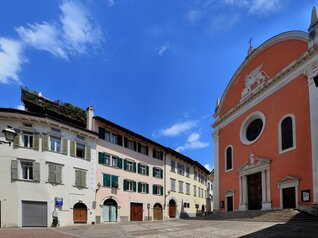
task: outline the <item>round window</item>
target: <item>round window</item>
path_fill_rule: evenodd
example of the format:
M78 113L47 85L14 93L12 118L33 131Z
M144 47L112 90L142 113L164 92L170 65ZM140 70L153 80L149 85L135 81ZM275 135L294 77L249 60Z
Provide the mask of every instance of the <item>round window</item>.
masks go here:
M242 143L248 145L253 143L259 138L262 133L264 129L265 123L265 117L263 113L259 112L255 112L247 117L243 123L241 129L240 136Z

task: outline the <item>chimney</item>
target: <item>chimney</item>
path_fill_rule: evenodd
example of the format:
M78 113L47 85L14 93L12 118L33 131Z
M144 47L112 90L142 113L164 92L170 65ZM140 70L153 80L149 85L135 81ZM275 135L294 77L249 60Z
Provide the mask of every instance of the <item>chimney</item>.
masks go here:
M91 106L89 106L86 110L86 129L89 130L93 130L93 122L94 112L94 108Z

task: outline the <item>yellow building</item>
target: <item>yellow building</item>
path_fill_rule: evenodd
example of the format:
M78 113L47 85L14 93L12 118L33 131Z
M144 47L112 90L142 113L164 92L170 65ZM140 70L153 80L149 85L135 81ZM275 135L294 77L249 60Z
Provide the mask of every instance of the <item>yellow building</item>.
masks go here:
M198 216L205 214L206 210L207 186L207 176L209 175L209 171L198 162L191 159L173 150L168 148L166 152L165 171L165 215L164 213L165 219L174 218L182 218Z

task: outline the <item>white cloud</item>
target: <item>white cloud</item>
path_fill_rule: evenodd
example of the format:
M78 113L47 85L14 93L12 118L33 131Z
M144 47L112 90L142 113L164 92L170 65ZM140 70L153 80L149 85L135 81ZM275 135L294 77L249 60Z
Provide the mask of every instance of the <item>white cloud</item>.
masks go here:
M0 82L3 83L9 83L10 81L14 81L20 83L21 83L18 74L21 70L21 66L25 60L25 58L23 54L23 48L22 44L18 41L6 38L0 37Z
M198 20L200 20L202 16L202 12L199 10L190 10L187 14L186 18L191 24L195 24Z
M162 56L170 47L171 49L171 45L168 43L163 44L159 49L158 52L159 56Z
M279 9L281 1L282 0L222 0L224 1L224 3L235 6L248 9L248 11L252 14L257 14L266 15L271 13L274 12Z
M24 111L25 110L25 106L23 105L18 105L17 108L19 110L23 110Z
M214 167L209 164L205 164L204 167L209 171L211 171L213 168Z
M40 50L44 50L49 52L55 56L67 59L67 54L63 48L62 42L60 38L60 33L56 26L53 25L46 22L41 23L43 24L34 23L36 24L28 24L28 27L23 27L21 26L16 29L22 41L34 48Z
M198 122L197 121L193 121L190 120L178 123L177 123L165 129L161 130L159 134L161 135L170 137L177 136L184 133L188 131L196 126Z
M115 3L115 1L113 0L109 0L107 1L110 7L112 7Z
M183 145L176 148L176 151L180 152L185 150L192 149L199 149L204 148L209 146L209 144L208 142L204 142L200 141L200 134L196 132L190 134L187 140L187 141L188 142Z

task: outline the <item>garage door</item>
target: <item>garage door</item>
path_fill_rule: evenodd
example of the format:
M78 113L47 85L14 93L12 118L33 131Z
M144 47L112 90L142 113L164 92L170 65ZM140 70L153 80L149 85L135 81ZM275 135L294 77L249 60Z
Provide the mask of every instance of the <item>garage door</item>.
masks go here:
M22 201L22 202L22 226L25 227L47 227L47 202L24 201Z
M141 203L131 203L130 220L133 221L142 221L143 219L142 220L143 210L143 204Z

